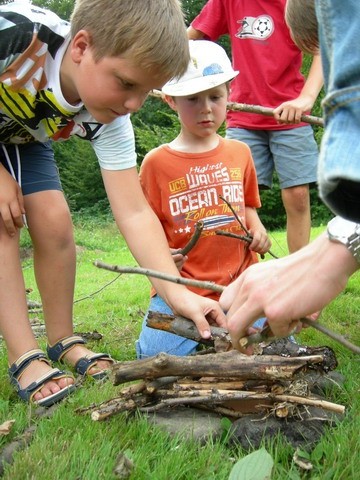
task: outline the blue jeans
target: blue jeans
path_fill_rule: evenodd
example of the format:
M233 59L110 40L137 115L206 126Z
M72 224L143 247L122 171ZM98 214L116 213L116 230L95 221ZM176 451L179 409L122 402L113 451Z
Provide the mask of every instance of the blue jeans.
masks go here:
M170 308L160 296L156 295L151 299L148 311L144 318L141 332L139 338L135 344L137 359L146 358L157 354L163 352L173 355L181 356L185 356L195 352L199 344L192 340L167 332L147 327L146 322L149 310L150 311L172 315L173 313ZM261 318L255 322L253 326L261 328L265 322L265 318Z
M326 94L323 104L325 123L325 131L322 141L320 154L318 175L320 196L333 212L353 221L360 222L360 66L359 32L360 18L360 5L359 0L316 0L316 9L319 25L319 36Z

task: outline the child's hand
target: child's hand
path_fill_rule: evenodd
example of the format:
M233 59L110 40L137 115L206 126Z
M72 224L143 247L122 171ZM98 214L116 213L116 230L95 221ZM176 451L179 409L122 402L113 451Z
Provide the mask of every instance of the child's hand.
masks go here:
M249 247L251 250L261 255L262 255L266 253L270 250L271 246L271 242L266 232L267 231L260 229L262 230L257 230L253 232L251 230L252 236L253 234L253 239Z
M185 317L192 320L195 324L202 338L207 339L211 338L210 324L226 328L226 317L218 302L212 299L198 295L186 288L179 293L178 291L173 299L169 297L169 304L174 313Z
M181 271L182 268L185 262L187 261L188 257L181 254L182 253L177 253L181 250L180 249L176 249L170 248L170 251L175 264L178 270Z
M7 232L10 236L14 236L18 228L22 228L24 225L23 220L23 216L25 213L24 202L21 189L19 185L5 169L0 164L0 215L5 225Z

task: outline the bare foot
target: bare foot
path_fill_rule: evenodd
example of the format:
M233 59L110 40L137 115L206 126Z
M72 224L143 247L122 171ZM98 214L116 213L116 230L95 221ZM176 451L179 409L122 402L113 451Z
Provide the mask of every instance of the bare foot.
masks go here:
M36 381L43 375L44 375L52 369L45 361L33 360L23 372L19 381L21 388L25 388L35 381ZM56 380L51 380L47 381L41 389L34 395L33 400L38 401L60 391L61 390L74 383L74 378L70 377L61 378Z
M72 348L64 355L63 360L67 360L65 361L74 367L79 359L95 353L80 344L76 345ZM113 363L113 362L106 360L101 360L100 358L94 366L90 368L88 374L92 375L109 369Z

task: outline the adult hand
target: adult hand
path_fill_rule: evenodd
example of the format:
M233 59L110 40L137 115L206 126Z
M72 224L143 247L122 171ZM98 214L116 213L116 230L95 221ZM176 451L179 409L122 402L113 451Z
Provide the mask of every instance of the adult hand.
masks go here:
M234 348L240 349L239 340L250 333L249 328L259 317L266 317L275 337L286 337L301 325L299 319L320 311L325 306L345 288L348 278L359 266L355 259L344 245L329 241L325 233L310 244L295 253L283 258L255 264L244 271L241 276L226 288L220 298L220 305L227 312L227 328L230 334Z

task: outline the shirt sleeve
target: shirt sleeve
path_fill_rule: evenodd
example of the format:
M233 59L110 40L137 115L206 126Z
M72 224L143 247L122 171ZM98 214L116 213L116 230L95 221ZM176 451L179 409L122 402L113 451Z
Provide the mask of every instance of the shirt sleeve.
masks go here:
M161 156L162 150L160 146L147 153L144 158L140 168L139 175L140 182L145 196L149 204L160 219L162 218L161 197L163 191L161 187L163 178L162 172L162 168L158 168L156 165L159 156Z
M136 158L134 133L129 114L118 118L111 123L106 125L99 136L91 142L101 167L106 170L121 170L131 168L136 166Z
M209 40L216 41L220 36L228 33L227 16L226 5L225 7L226 0L209 0L204 6L196 18L192 21L191 26L195 29L201 31Z

